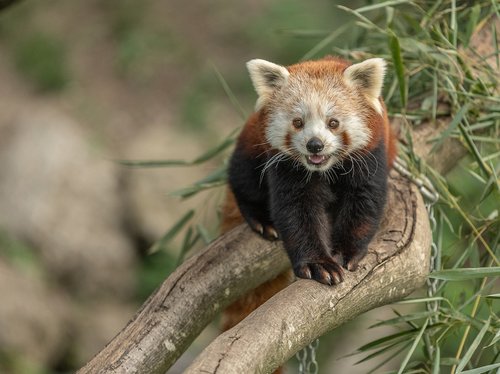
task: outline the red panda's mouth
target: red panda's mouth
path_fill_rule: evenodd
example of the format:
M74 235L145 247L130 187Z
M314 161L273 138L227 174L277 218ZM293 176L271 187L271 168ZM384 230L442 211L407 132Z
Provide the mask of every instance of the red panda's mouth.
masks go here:
M311 154L313 155L309 155L306 157L308 164L312 164L313 165L318 166L322 165L326 163L330 157L331 156L327 155Z

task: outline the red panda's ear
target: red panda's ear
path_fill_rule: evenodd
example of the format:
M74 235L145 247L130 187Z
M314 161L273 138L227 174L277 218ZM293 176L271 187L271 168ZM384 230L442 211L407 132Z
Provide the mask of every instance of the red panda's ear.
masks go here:
M288 71L285 67L260 59L253 59L246 64L254 87L259 97L256 107L260 107L272 93L275 90L282 86L286 81L289 75Z
M350 66L344 71L344 78L347 83L352 86L363 92L372 103L377 111L381 113L381 106L378 100L381 93L386 67L385 61L381 58L373 58Z

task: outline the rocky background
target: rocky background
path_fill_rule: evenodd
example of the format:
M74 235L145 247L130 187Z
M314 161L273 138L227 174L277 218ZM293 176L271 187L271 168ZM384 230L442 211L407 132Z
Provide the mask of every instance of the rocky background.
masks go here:
M24 0L0 12L0 373L54 373L71 372L82 365L125 325L145 298L175 267L179 251L179 239L165 250L148 257L146 250L192 207L197 207L197 218L216 236L216 207L223 189L182 201L168 194L199 179L220 165L221 159L196 167L148 169L132 169L119 165L118 159L192 159L214 146L242 124L240 108L229 100L216 72L220 72L246 112L250 112L255 98L244 65L251 58L260 57L286 64L296 61L330 31L345 21L344 16L328 0L310 2L277 0L214 1L106 0L75 1L51 0L44 1ZM211 326L171 372L180 372L206 339L217 333ZM356 346L362 345L353 335L340 332L337 337L344 337ZM336 358L350 352L343 348L336 351Z

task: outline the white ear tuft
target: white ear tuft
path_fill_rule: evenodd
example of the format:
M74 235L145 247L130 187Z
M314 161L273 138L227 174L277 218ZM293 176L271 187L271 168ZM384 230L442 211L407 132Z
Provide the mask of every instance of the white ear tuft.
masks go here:
M257 104L257 108L259 108L267 98L271 95L273 91L281 87L286 81L289 75L288 71L285 67L260 59L253 59L246 64L254 87L259 97Z
M349 66L344 72L344 78L348 84L356 88L366 95L369 100L373 103L377 111L381 112L381 107L378 99L381 93L386 67L385 61L381 58L374 58Z

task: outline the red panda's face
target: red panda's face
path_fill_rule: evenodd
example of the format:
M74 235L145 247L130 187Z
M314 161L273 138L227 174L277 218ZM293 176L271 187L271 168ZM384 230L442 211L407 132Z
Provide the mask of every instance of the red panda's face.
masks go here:
M261 60L251 60L248 65L253 82L259 95L257 108L265 106L268 116L266 134L267 140L272 147L300 162L310 171L326 171L345 158L353 157L369 144L372 134L371 128L367 123L370 113L381 112L379 98L383 76L384 64L382 59L372 59L350 67L335 60L308 62L286 68Z

